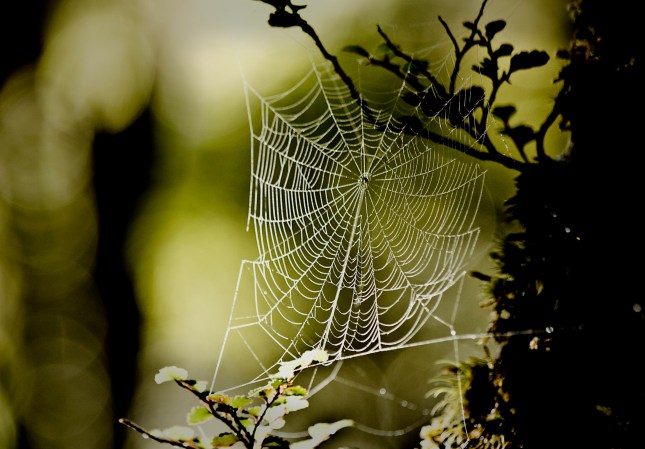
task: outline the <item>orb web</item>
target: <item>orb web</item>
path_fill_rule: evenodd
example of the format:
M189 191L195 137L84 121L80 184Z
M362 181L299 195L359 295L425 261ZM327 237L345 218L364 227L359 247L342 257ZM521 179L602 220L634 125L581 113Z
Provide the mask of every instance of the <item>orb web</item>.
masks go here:
M259 257L242 262L232 309L214 376L213 390L241 389L267 378L281 361L292 359L311 349L324 349L329 355L329 363L420 344L431 339L455 338L451 318L441 306L445 292L462 280L479 235L476 219L482 195L484 173L479 164L456 151L414 134L408 124L410 117L422 117L418 109L404 101L407 83L394 83L390 88L363 86L361 99L355 99L329 63L316 64L294 87L275 95L262 95L249 84L245 84L252 140L251 171L248 226L255 236ZM430 120L447 135L456 132L440 114ZM235 373L223 374L228 367L235 367Z

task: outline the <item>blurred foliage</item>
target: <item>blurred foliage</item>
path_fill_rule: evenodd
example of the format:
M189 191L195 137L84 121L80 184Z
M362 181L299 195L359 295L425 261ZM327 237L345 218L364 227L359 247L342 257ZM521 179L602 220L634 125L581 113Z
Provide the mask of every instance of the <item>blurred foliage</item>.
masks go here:
M147 430L126 418L119 421L142 434L144 438L172 446L200 449L237 446L249 449L272 448L313 449L328 439L339 430L354 425L353 421L345 419L331 423L320 423L308 426L308 438L292 441L275 433L284 427L289 414L306 408L310 405L306 398L308 390L294 383L296 377L303 369L313 367L328 360L328 354L320 349L306 352L296 359L282 362L278 371L270 376L266 384L250 391L245 395L230 396L226 394L210 392L207 382L190 379L186 370L173 366L162 368L155 377L156 384L172 381L195 396L201 405L193 407L186 417L186 423L191 426L198 426L213 420L224 426L224 431L210 437L203 434L197 437L192 427L175 426L162 430Z

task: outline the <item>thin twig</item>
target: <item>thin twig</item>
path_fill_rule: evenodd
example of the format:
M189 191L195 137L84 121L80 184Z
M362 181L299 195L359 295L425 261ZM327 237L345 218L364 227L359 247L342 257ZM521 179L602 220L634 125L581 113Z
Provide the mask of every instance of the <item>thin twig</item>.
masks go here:
M254 440L252 436L242 424L233 407L227 406L231 410L223 411L218 410L219 407L227 404L220 404L209 400L206 394L201 393L194 389L192 385L182 380L174 380L178 385L192 393L207 407L213 417L227 426L247 448L252 449ZM228 415L232 419L227 419L224 415Z
M377 121L367 104L362 98L352 80L342 67L337 57L328 51L312 26L299 15L299 10L305 7L292 5L290 0L281 1L279 7L270 0L259 0L275 7L277 12L288 17L289 19L276 26L286 27L297 26L312 39L324 58L332 64L336 73L348 89L352 99L357 102L369 122L378 125ZM408 134L413 131L418 135L436 143L443 145L470 156L483 161L493 161L511 169L521 171L524 165L522 162L499 153L486 134L484 134L484 141L480 143L487 152L464 147L463 143L446 137L426 129L422 125L421 129L408 127L403 132ZM450 85L447 93L445 89L434 76L425 70L421 72L436 88L440 88L442 94L453 94L461 61L464 55L472 46L476 45L475 37L480 35L477 26L482 17L487 0L484 0L474 22L474 29L463 48L461 49L445 21L440 16L439 18L454 46L457 57L451 78ZM384 38L389 48L398 56L409 62L413 62L413 58L401 51L397 47L382 30L378 27L379 34ZM381 66L394 73L393 67L381 64L375 64ZM291 12L285 11L288 6ZM472 131L465 131L472 135ZM395 73L400 78L400 73Z
M413 63L414 59L410 56L400 50L397 45L394 44L380 26L377 26L377 31L385 41L386 44L391 51L397 56L405 60L406 62ZM440 95L440 96L444 96L446 93L444 86L428 71L422 68L419 68L419 71L433 85Z
M155 441L161 443L169 444L176 447L180 447L185 449L190 448L198 449L200 448L189 441L185 441L181 442L156 436L154 435L144 428L133 422L124 418L120 418L118 422L127 426L138 432L146 437Z
M535 135L536 147L536 156L538 161L549 158L546 154L544 146L544 141L548 130L558 117L561 115L560 110L562 100L568 90L568 86L566 84L559 92L554 101L553 107L548 116L547 116Z

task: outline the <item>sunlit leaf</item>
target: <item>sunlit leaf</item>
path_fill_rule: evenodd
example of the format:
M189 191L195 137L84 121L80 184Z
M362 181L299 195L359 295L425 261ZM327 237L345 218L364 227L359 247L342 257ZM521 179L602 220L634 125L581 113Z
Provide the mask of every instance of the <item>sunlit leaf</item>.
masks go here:
M270 422L269 425L271 428L272 429L277 429L275 430L281 429L285 426L286 422L284 418L282 417L280 418L278 418Z
M286 398L282 396L280 397L279 397L271 403L270 407L274 407L285 404L286 402Z
M307 390L304 387L300 386L290 386L284 390L283 394L289 396L287 395L300 396L304 396L307 394Z
M265 408L265 406L255 406L257 407L252 407L248 409L247 408L247 413L248 413L253 416L258 417L259 417L262 412Z
M288 412L292 412L296 411L301 410L309 406L309 402L304 397L300 396L290 396L286 398L285 406Z
M272 406L265 412L264 419L269 423L280 418L286 414L287 410L285 405L280 405L276 406Z
M281 382L276 382L277 385L275 387L270 385L269 386L264 388L259 392L258 397L259 397L265 401L270 402L268 401L273 401L274 397L278 394L276 390L281 384Z
M160 438L164 438L165 436L163 431L159 429L153 429L149 431L149 434L155 437Z
M227 395L220 393L215 393L208 396L207 395L207 400L211 401L211 402L227 404L227 405L231 405L231 398Z
M328 439L332 435L342 428L349 427L354 425L354 421L346 419L329 424L330 423L319 423L309 427L308 431L312 439L302 440L291 444L290 449L312 449Z
M262 426L258 426L255 430L255 439L256 443L259 442L263 442L263 441L271 431L271 427L270 427L266 425L260 425Z
M199 392L206 392L208 389L208 382L206 381L198 381L194 384L193 389Z
M240 419L240 422L243 427L248 428L256 423L256 421L250 418L246 418L244 419Z
M326 362L329 356L327 352L321 349L310 350L305 352L300 358L300 366L303 367L309 366L312 362Z
M222 433L213 438L211 442L211 446L216 448L223 447L229 447L238 442L238 437L232 433Z
M193 439L195 435L194 430L191 428L183 426L173 426L163 430L162 433L166 438L181 441L187 441Z
M236 408L239 409L253 402L253 400L252 399L245 396L236 396L231 400L231 405Z
M272 384L276 387L283 381L289 381L295 377L295 371L299 365L299 363L295 363L298 361L292 361L288 362L284 362L280 367L276 374L271 376L279 382Z
M295 377L295 372L296 370L310 366L314 362L324 362L328 360L328 354L325 350L316 349L314 350L307 351L301 355L303 356L293 360L285 361L280 362L280 367L277 373L270 377L275 379L272 386L277 387L282 383L281 380L285 380L288 381Z
M185 369L174 366L166 366L168 367L161 368L155 376L154 380L158 384L173 380L184 380L188 378L188 373Z
M188 424L193 425L200 424L214 418L207 408L199 406L196 406L191 409L187 416L187 420Z
M250 397L259 397L264 395L264 391L266 390L266 387L259 387L249 391L247 395Z
M325 439L334 434L339 430L343 428L350 427L354 425L354 421L349 419L345 419L332 423L319 423L309 427L308 432L312 438L317 439Z

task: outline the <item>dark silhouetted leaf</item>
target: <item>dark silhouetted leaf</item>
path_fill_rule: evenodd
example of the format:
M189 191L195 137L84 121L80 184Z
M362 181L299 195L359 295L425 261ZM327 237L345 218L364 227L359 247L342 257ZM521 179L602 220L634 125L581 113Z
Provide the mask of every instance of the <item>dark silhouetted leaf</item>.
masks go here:
M296 5L292 4L290 0L259 0L262 2L273 6L277 9L281 9L283 10L287 7L291 8L293 12L298 12L299 10L304 9L307 5Z
M496 80L498 75L498 69L497 64L492 61L490 58L485 58L481 61L479 66L475 65L471 68L475 71L491 79L492 80Z
M302 9L306 8L306 5L295 5L290 2L289 1L289 5L292 10L297 13L299 11Z
M431 117L435 116L438 113L445 107L445 101L435 96L432 92L428 92L423 98L421 104L421 109L426 116Z
M286 10L279 9L275 12L270 14L268 22L270 26L277 27L286 28L299 25L298 19L301 17L297 15L289 13Z
M272 448L279 449L287 449L290 447L290 443L286 440L280 437L273 435L269 435L263 440L262 447Z
M417 131L422 130L423 126L419 118L415 116L403 116L399 119L403 126L412 130Z
M511 55L514 49L512 45L507 43L500 45L500 47L494 52L494 55L498 58Z
M485 32L486 36L489 40L493 38L497 33L503 30L506 26L506 21L502 20L496 20L489 23L485 26Z
M533 50L529 52L524 51L514 55L511 59L509 73L512 73L519 70L524 70L545 65L549 60L548 54L543 51Z
M356 54L365 57L369 57L369 53L363 47L356 45L347 45L349 46L345 46L342 50L346 52Z
M417 94L410 92L406 92L402 95L401 99L406 103L412 106L418 106L421 102L421 98Z
M462 90L457 93L458 98L460 103L464 105L467 110L471 110L477 107L484 101L485 97L485 92L483 88L479 86L473 86L466 89Z
M289 4L289 0L259 0L262 2L270 5L275 7L277 9L285 9Z
M463 26L468 29L471 30L475 30L476 28L474 23L469 21L465 21L464 23L463 21Z
M493 108L492 113L495 116L499 118L506 124L507 124L511 116L515 114L516 110L515 106L511 105L506 105L504 106L498 106Z
M462 123L485 99L485 92L483 88L479 86L473 86L459 91L451 100L448 105L448 119L452 125L456 126Z
M504 129L503 133L511 137L518 148L521 149L529 142L535 138L535 134L534 130L530 127L525 125L518 125L520 126Z

